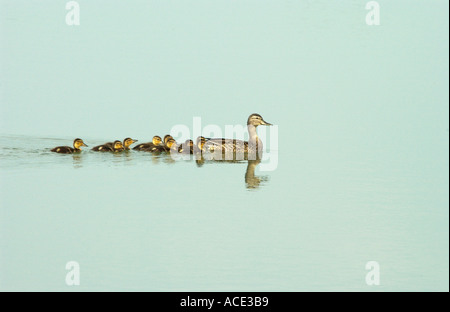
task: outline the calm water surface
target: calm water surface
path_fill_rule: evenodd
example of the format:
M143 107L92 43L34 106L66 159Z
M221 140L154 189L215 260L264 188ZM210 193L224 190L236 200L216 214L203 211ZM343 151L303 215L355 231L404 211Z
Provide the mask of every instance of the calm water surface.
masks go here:
M291 290L375 290L365 284L365 262L377 260L382 268L382 283L377 290L428 290L443 289L448 278L448 242L442 241L448 230L448 211L445 207L444 189L432 184L434 178L419 171L412 164L372 159L353 161L336 160L331 164L316 155L305 153L300 158L287 155L280 160L279 168L273 172L255 172L260 184L250 188L245 182L248 163L207 163L200 167L193 161L174 161L168 157L133 151L119 154L97 153L86 150L78 155L61 155L49 152L48 148L68 142L56 139L6 135L1 137L1 211L2 289L67 290L64 280L66 262L72 260L80 262L82 274L80 290L214 290ZM85 139L89 144L101 143Z

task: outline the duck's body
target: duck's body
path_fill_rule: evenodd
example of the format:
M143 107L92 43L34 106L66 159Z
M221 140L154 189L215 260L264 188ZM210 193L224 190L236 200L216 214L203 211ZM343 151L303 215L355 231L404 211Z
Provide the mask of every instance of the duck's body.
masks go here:
M82 139L76 138L73 143L73 147L67 146L59 146L52 149L51 148L51 152L61 153L66 154L70 154L77 153L81 152L81 146L87 146L83 141Z
M81 152L81 149L76 149L72 147L68 146L60 146L52 149L51 152L61 153L66 154L70 154L74 153Z
M157 136L154 136L152 140L152 142L144 143L136 145L133 149L134 150L142 151L153 152L157 151L162 142L161 137Z
M270 126L271 124L263 120L263 118L258 114L253 114L248 117L247 126L249 134L249 141L245 141L233 139L215 138L206 140L202 148L202 151L207 151L211 153L221 152L222 153L234 153L232 154L241 153L243 154L248 153L259 153L263 150L263 145L257 134L256 128L260 125L265 125Z
M93 151L106 152L113 151L113 142L109 142L102 145L99 145L92 148Z
M141 151L152 152L157 151L159 147L158 145L154 145L154 144L150 142L148 143L140 144L140 145L133 148L133 150L137 150Z
M240 152L249 152L249 142L240 140L232 139L217 138L213 138L205 142L203 149L205 151L215 152L215 151L219 150L223 152L231 152L235 153ZM262 143L257 141L255 145L255 149L257 149L259 144L262 148ZM250 149L254 148L251 145Z

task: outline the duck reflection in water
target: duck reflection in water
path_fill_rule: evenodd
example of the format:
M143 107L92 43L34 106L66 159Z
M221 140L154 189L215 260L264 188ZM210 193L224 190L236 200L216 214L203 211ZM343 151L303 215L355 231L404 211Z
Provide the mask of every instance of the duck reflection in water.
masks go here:
M268 181L269 180L268 176L256 176L255 174L255 170L257 166L257 165L261 163L260 159L256 160L248 160L247 171L246 169L245 178L246 187L249 189L255 189L259 188L260 184Z
M73 160L73 164L74 168L80 168L84 165L82 165L83 157L79 154L72 154Z
M269 176L257 176L255 173L256 167L261 163L261 159L251 160L215 160L207 159L203 158L197 158L195 159L197 167L201 167L205 164L214 163L230 163L241 164L247 161L247 166L245 174L245 180L246 188L250 190L254 189L258 189L259 187L264 185L264 183L269 181Z

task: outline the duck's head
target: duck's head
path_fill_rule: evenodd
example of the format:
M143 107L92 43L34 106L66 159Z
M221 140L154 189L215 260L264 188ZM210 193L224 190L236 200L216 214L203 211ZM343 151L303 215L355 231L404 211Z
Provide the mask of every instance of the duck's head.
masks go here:
M255 113L255 114L250 115L247 122L247 125L252 125L256 127L260 125L272 126L270 125L273 125L265 121L264 120L261 115Z
M170 150L171 148L176 146L176 141L173 139L169 138L167 141L166 145Z
M82 139L78 138L74 140L73 145L75 149L80 149L81 146L86 146L87 148L87 146L83 141Z
M139 140L137 140L130 138L126 138L125 140L124 138L123 145L124 147L128 149L129 147L129 146L138 141Z
M173 139L174 138L170 135L168 134L164 136L163 141L166 146L169 139Z
M117 140L113 142L113 149L115 150L119 150L123 149L123 143L121 141Z
M159 146L162 142L162 140L160 136L154 136L152 140L152 142L155 146Z
M186 140L185 142L185 146L188 147L193 148L194 144L193 140Z

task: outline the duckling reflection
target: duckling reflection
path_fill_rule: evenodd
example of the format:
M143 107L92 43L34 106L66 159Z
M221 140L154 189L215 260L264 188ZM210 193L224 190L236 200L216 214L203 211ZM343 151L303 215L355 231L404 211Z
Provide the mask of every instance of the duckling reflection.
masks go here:
M77 168L82 168L82 163L83 157L78 153L74 153L72 154L73 160L73 164L74 168L79 169Z

